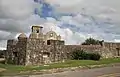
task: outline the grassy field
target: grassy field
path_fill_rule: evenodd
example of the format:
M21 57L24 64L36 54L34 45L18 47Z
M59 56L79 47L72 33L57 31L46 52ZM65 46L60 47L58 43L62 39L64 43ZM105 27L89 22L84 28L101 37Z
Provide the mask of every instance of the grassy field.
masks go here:
M66 61L63 63L58 63L50 64L46 66L40 65L42 66L21 66L11 65L7 65L0 63L0 69L4 69L4 71L0 72L0 75L14 75L18 74L22 71L24 73L27 71L32 71L30 72L37 71L38 71L46 69L60 68L75 67L79 66L83 66L87 67L89 65L96 65L107 64L120 63L120 58L111 58L109 59L101 59L100 61L86 60L70 60Z

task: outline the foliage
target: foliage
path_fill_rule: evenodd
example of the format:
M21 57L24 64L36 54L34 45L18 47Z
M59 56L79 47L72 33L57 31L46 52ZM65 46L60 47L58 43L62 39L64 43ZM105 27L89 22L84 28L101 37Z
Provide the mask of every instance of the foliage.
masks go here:
M81 44L84 45L92 45L90 44L95 45L99 45L100 43L100 41L92 38L89 38L85 40L86 41Z
M84 58L81 56L84 56L83 53L84 55L84 51L82 49L81 51L77 50L71 53L71 58L74 60L80 60Z
M100 56L101 58L100 54L96 53L92 53L91 58L93 60L100 60Z
M99 54L95 53L89 53L85 52L82 50L76 50L72 52L71 55L71 59L74 60L100 60L100 56L101 57Z

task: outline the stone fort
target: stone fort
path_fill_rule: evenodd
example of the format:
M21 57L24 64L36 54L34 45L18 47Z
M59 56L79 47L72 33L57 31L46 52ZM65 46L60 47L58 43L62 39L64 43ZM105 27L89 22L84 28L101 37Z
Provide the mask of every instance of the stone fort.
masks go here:
M55 62L60 62L70 58L70 53L75 50L81 50L81 49L87 52L95 53L99 53L102 57L103 58L109 58L113 57L120 56L120 51L119 53L120 47L120 43L106 42L102 41L101 44L97 45L65 45L65 44L64 40L61 40L61 36L56 34L53 30L50 31L45 34L43 34L42 29L44 27L38 26L32 26L32 31L28 38L24 33L22 33L19 35L17 40L13 39L8 40L7 43L7 49L5 59L6 57L6 63L10 63L18 65L36 65L47 64Z

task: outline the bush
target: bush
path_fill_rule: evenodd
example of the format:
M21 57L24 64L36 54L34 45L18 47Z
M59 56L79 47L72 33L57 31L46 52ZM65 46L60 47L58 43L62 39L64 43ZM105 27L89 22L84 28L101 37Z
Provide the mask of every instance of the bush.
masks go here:
M99 60L101 56L99 54L95 53L88 53L82 50L76 50L72 52L71 55L71 59L74 60Z
M95 53L91 53L91 58L89 59L94 60L99 60L101 56L99 54Z
M82 59L82 55L83 51L81 50L82 51L77 50L71 53L71 59L76 60L78 60Z

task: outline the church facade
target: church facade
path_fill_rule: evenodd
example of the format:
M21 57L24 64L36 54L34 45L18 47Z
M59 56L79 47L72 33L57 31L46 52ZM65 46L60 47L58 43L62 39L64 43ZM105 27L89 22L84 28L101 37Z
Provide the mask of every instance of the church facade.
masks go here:
M63 44L64 46L64 41L61 40L61 36L56 34L54 31L50 31L45 34L42 33L42 28L44 27L38 26L32 26L32 31L29 37L28 37L23 33L18 36L18 40L13 40L15 39L9 40L7 42L7 48L6 59L6 63L12 63L18 65L35 65L46 64L54 62L62 61L63 59L63 57L62 57L64 54L61 49L62 49Z

